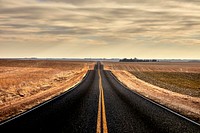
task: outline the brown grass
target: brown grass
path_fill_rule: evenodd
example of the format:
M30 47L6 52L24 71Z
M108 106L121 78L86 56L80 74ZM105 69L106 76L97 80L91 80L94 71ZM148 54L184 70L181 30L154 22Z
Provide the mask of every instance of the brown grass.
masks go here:
M172 91L196 97L200 97L200 73L178 72L141 72L129 71L138 78L143 80L147 82L160 87L165 88Z
M136 71L143 72L178 72L195 73L200 73L200 63L186 62L164 62L146 63L134 63L136 62L131 63L119 62L121 63L113 62L104 62L105 66L105 69L112 70L120 70L133 71L138 72Z
M200 97L200 63L184 62L172 62L174 63L169 62L165 62L147 63L123 63L125 62L116 63L106 62L105 65L105 69L112 70L124 70L128 71L133 74L138 78L143 80L154 85L176 92L183 94L189 95L191 96Z
M44 101L65 91L77 83L80 82L83 77L86 73L88 69L92 69L94 67L94 63L90 62L83 62L61 61L55 61L51 60L47 61L43 60L0 60L0 119L1 121L6 119L17 114L26 110Z
M195 94L194 90L198 90L199 84L200 63L105 63L104 61L105 69L111 70L114 75L125 85L129 88L147 97L168 107L200 123L200 98L198 97L189 96L189 93L186 96L184 93L180 94L180 92L183 92L184 88L188 88L191 93ZM171 90L175 86L182 89L178 94L177 90L173 92ZM159 87L160 83L164 86ZM169 88L165 87L168 86Z

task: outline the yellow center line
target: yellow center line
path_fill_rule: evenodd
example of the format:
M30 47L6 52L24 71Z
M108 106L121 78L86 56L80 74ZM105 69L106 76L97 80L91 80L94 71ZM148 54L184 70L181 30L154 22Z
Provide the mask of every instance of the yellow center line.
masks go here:
M97 124L97 128L96 133L102 133L100 132L107 133L108 133L108 131L106 117L105 105L104 100L104 93L102 84L102 80L99 68L98 70L99 80L99 98L98 109ZM104 131L101 131L102 130Z
M98 110L97 123L97 128L96 133L101 133L101 92L99 88L99 97Z

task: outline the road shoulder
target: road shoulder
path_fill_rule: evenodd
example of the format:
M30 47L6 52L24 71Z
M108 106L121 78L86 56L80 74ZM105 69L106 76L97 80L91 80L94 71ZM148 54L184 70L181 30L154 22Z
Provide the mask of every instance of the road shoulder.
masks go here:
M139 79L132 74L126 71L117 70L113 70L112 73L116 76L119 81L132 90L137 92L157 102L174 110L179 113L184 115L198 122L200 122L200 98L193 97L177 93L159 87L148 83L144 81Z

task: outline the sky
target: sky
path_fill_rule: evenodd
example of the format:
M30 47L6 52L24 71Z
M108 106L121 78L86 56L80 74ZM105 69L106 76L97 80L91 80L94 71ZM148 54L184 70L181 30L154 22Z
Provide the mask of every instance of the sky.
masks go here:
M133 58L135 57L140 58L171 59L200 59L200 0L0 0L0 58L26 57L57 58Z

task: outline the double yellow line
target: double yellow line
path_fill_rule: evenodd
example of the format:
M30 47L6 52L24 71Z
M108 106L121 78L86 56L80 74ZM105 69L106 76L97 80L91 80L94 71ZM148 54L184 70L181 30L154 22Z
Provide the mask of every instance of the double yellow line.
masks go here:
M98 67L99 82L99 96L98 111L97 122L97 126L96 133L108 133L108 131L106 117L105 105L104 100L104 93L102 84L102 80L100 72L100 70Z

